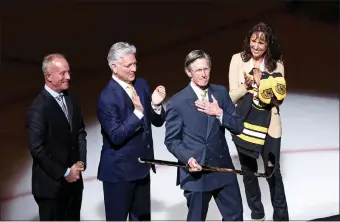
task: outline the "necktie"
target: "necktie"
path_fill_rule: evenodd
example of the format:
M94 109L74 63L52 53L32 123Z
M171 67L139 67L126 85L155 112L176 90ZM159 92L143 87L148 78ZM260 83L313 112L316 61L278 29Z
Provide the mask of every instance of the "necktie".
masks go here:
M131 99L133 94L134 88L132 84L128 84L127 86L130 98L131 96Z
M68 112L68 111L63 99L63 94L61 94L57 97L56 97L59 102L60 105L61 103L61 107L68 121L69 121Z
M207 132L208 120L208 115L202 112L199 112L200 118L200 124L203 124L200 126L206 126L204 127L198 127L198 129L197 129L199 134L203 135L205 137ZM207 96L208 98L207 93L207 89L203 90L202 90L200 94L202 102L203 101L208 101Z
M205 91L204 89L201 93L201 100L206 101L207 99L207 88Z

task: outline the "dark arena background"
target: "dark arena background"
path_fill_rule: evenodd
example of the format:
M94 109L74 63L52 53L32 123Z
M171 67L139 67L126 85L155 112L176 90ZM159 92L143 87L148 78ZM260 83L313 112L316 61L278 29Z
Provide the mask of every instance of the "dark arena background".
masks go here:
M32 160L28 149L24 121L27 107L42 88L44 83L41 68L42 59L47 53L60 52L67 56L72 72L71 90L77 97L84 113L88 138L88 169L83 173L85 184L81 216L83 220L105 220L102 184L96 179L102 141L95 111L97 99L100 91L111 77L106 58L109 49L116 41L128 41L136 46L139 65L137 75L147 79L152 89L160 84L167 87L167 99L188 84L188 79L183 69L184 58L188 52L194 49L203 49L212 56L212 83L228 86L228 73L231 56L241 50L244 38L251 27L259 21L268 22L275 30L283 51L288 91L288 95L281 108L283 128L281 166L291 220L339 220L339 59L339 1L282 1L266 0L258 1L158 0L126 0L30 1L0 0L0 85L1 121L0 188L1 220L39 220L38 209L31 193L31 170ZM187 211L186 202L181 190L175 186L176 168L163 166L158 168L158 174L151 174L152 220L185 220ZM164 146L164 127L153 129L156 159L175 160ZM268 186L264 179L259 179L267 220L273 219ZM221 220L220 215L213 199L206 220ZM250 219L250 211L246 203L242 178L238 176L243 199L245 221ZM240 168L236 150L230 138L230 134L226 133L235 167Z

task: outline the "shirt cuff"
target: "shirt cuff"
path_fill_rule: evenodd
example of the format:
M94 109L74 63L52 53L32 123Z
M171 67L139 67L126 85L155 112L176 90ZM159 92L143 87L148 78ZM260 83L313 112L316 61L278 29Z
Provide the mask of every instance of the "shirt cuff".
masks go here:
M216 115L216 117L222 125L223 115L223 111L220 117L217 117Z
M157 106L155 105L151 102L151 105L156 114L160 115L161 114L161 110L162 106L160 105Z
M138 110L136 109L135 108L134 113L140 120L144 117L144 114Z
M70 172L70 168L68 168L64 175L64 177L67 177L68 176Z

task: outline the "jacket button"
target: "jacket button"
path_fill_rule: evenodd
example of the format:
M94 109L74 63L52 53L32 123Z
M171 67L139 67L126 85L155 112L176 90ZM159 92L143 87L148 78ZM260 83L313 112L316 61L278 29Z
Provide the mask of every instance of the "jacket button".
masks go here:
M147 145L147 148L150 148L150 145Z

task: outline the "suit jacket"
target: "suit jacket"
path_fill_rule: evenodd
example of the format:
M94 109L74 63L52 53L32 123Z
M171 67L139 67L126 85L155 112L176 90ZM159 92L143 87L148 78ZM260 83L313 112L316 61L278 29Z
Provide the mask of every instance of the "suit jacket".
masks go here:
M215 97L218 102L220 108L223 109L222 123L214 116L209 116L197 110L194 103L198 98L191 86L189 85L170 99L167 106L166 117L166 127L165 144L167 148L180 162L187 163L190 158L194 157L200 165L207 165L219 167L225 167L234 169L225 136L225 129L228 129L231 133L238 134L242 132L243 128L243 122L236 113L235 107L230 98L226 89L221 86L211 84L208 89L209 99L212 103L211 94ZM205 172L191 173L186 169L178 169L177 184L181 184L181 188L185 190L200 192L209 191L223 187L232 181L236 179L236 175L216 172Z
M29 147L33 158L32 175L32 192L34 196L45 198L54 198L64 192L72 185L65 180L64 175L71 166L78 161L82 161L86 165L86 132L80 108L75 99L68 92L64 92L66 102L69 114L70 124L67 119L59 104L50 93L43 89L39 95L34 100L28 109L26 121L26 128L28 133ZM73 186L83 189L83 182L81 177Z
M150 165L146 164L142 164L138 162L138 157L149 158L154 158L153 141L151 123L157 127L163 126L165 112L163 107L159 116L151 107L151 95L149 87L146 81L141 78L135 78L134 87L140 99L144 109L144 116L141 120L133 113L134 107L131 99L122 87L115 80L111 79L107 85L102 91L99 97L97 105L97 111L98 119L101 125L101 131L103 142L98 172L98 179L102 181L114 183L114 182L129 181L140 179L146 177L149 173L150 169Z
M244 72L248 73L252 69L250 60L244 63L241 57L241 52L233 55L230 63L229 72L229 84L230 96L234 104L237 104L240 99L248 92L244 84ZM269 127L268 134L274 138L278 138L281 137L282 133L281 119L278 110L278 108L274 106L271 110L271 118ZM284 78L284 67L282 63L277 63L277 68L272 72L281 73ZM268 70L265 71L269 72Z

